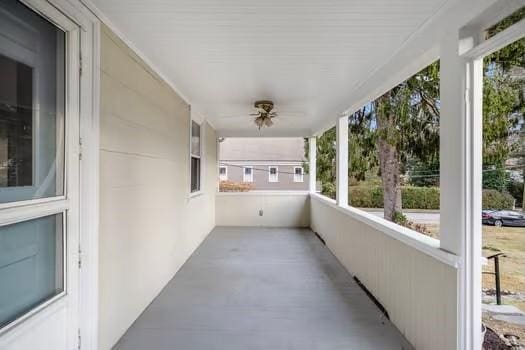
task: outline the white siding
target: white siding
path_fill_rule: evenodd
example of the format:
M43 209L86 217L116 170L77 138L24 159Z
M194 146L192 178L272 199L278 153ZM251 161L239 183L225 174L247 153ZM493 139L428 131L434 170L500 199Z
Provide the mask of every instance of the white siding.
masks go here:
M328 247L352 275L356 275L386 309L392 321L416 349L437 350L456 348L457 322L456 318L457 292L457 269L444 263L397 240L369 225L352 217L330 205L327 200L311 197L311 229L325 239Z
M189 109L187 104L160 79L105 26L101 35L101 108L100 131L100 255L99 350L110 349L145 308L167 283L215 225L215 193L217 173L215 132L207 123L205 127L205 153L203 194L189 199Z
M216 226L255 226L278 227L308 227L310 222L309 203L309 194L306 192L264 192L260 193L254 192L246 193L221 193L216 195ZM259 215L259 210L263 210L263 216Z

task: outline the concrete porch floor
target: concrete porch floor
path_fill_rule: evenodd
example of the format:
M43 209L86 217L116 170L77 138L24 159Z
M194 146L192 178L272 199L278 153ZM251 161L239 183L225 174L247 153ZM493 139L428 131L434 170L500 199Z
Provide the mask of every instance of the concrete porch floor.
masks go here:
M394 326L386 319L333 255L309 229L219 227L214 230L157 297L130 328L114 348L120 350L201 350L303 349L408 349L412 348Z

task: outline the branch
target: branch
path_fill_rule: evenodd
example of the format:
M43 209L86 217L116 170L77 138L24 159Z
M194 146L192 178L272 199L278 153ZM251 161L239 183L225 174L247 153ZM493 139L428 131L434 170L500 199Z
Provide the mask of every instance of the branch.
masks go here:
M420 89L419 94L421 99L424 104L429 107L433 116L439 118L440 114L439 115L439 111L436 107Z

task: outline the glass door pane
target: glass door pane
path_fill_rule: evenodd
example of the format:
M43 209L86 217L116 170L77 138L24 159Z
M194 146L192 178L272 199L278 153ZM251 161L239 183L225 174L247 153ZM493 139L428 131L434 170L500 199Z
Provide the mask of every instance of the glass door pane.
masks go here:
M64 291L63 230L63 214L51 215L23 222L0 227L0 328L8 324L40 304Z
M0 2L0 91L0 203L59 196L63 194L64 162L65 48L65 33L42 17L15 0L8 0Z

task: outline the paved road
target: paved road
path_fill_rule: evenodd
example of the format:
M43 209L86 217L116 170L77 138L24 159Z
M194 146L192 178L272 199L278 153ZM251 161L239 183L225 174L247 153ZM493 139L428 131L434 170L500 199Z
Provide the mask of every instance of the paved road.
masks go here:
M439 224L440 214L436 212L429 211L427 212L424 211L420 212L404 212L408 219L414 222L424 224ZM383 209L364 209L368 212L380 217L383 217Z

